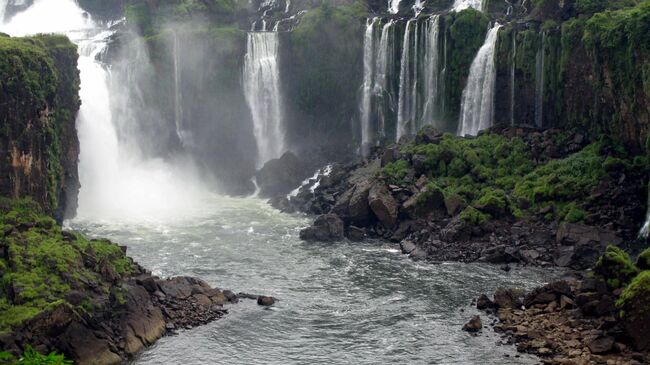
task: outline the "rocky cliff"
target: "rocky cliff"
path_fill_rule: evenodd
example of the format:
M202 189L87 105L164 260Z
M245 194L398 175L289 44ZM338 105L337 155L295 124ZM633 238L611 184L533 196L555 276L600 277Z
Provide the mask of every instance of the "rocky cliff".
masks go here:
M0 160L0 195L11 197L31 196L59 221L67 212L74 213L79 185L77 167L79 144L75 127L75 120L80 104L78 95L79 87L79 73L77 67L77 48L65 36L43 35L27 38L12 38L0 35L0 124L2 128L0 135L0 148L3 156Z

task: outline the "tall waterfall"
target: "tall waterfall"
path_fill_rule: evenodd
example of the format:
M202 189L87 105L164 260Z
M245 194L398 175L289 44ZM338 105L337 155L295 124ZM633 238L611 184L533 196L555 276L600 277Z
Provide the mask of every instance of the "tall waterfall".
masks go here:
M284 133L282 123L283 116L279 69L279 38L277 32L249 32L247 39L247 52L245 57L243 71L244 93L251 112L254 125L254 133L258 150L258 166L262 166L266 162L274 158L278 158L284 151Z
M494 92L496 75L495 60L495 48L497 39L497 35L501 25L497 23L488 31L485 42L478 52L472 63L468 80L462 95L462 102L458 133L460 135L476 135L479 131L490 127L492 124L494 108Z
M388 11L392 14L396 14L399 12L399 8L401 0L389 0L388 3Z
M370 124L371 112L371 101L373 89L373 79L375 62L374 61L374 52L375 44L374 29L380 18L373 18L367 20L366 28L364 38L364 50L363 54L364 78L362 89L362 98L360 107L361 119L361 150L364 157L369 151L371 140L371 128Z
M543 127L543 118L544 96L544 84L545 50L545 40L546 36L545 32L542 32L542 37L541 41L540 46L536 55L536 73L535 80L536 78L535 97L535 123L538 128Z
M407 22L403 40L400 70L397 127L396 139L399 140L402 136L415 134L423 125L432 124L438 127L443 127L438 120L440 113L439 82L441 74L440 67L440 15L433 15L423 21L422 27L415 18Z
M8 4L8 0L0 0L0 23L1 25L4 21L6 10Z
M424 70L424 80L425 80L423 96L424 104L421 120L421 124L431 124L440 127L436 119L439 112L439 94L438 90L440 69L439 71L439 45L440 15L433 15L427 20L425 28L425 52L423 64Z
M454 11L458 12L466 9L471 8L481 11L483 11L483 0L455 0L455 1L452 7L452 11Z
M391 20L382 27L379 44L377 48L375 71L375 77L373 87L373 91L381 104L377 107L379 122L377 134L376 138L383 139L386 137L386 124L388 117L388 113L393 109L392 104L393 104L392 95L389 85L389 78L394 67L394 35L392 31L394 27L395 21Z
M398 140L403 136L409 134L414 128L412 127L414 115L412 115L412 106L411 104L415 102L412 98L412 82L413 64L418 63L415 61L411 62L411 27L417 27L417 22L414 18L407 22L404 35L401 60L399 84L398 114L396 140Z
M180 85L181 81L181 74L180 70L181 56L180 44L177 32L173 31L173 45L172 49L173 53L174 81L174 114L175 112L174 118L176 129L176 133L180 141L184 144L183 119L182 94L182 90Z
M510 122L513 127L515 124L515 84L516 80L515 76L516 64L516 34L515 30L512 30L512 55L511 59L510 82Z
M645 222L641 229L639 233L639 237L647 239L649 237L650 229L650 184L649 182L648 189L648 208Z
M124 141L128 136L121 135L117 125L138 123L138 120L116 120L115 103L119 98L112 94L109 85L119 82L98 59L103 53L113 32L96 23L72 0L36 0L32 6L15 16L7 23L0 26L1 31L17 36L40 33L65 33L79 46L80 57L78 63L81 81L80 97L82 104L76 121L80 145L79 172L81 185L77 216L82 219L127 221L174 219L179 215L195 211L206 194L190 162L184 161L177 164L157 158L143 158L134 144L125 145ZM120 89L126 92L127 86Z

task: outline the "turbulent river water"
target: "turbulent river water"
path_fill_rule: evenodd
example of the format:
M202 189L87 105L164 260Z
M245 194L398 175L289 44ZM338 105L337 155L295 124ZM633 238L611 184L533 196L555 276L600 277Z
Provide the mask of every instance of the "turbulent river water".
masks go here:
M298 230L308 224L307 217L280 213L259 199L211 197L192 214L165 221L141 221L137 223L77 219L67 224L91 236L107 237L127 246L129 254L156 274L164 277L179 275L199 276L214 286L250 293L271 295L280 299L274 307L263 308L248 300L230 307L228 315L210 324L164 338L136 359L135 364L203 364L218 363L241 364L361 364L392 363L427 364L536 364L535 358L517 354L513 347L497 345L501 338L489 331L475 338L460 329L476 311L469 303L481 293L493 292L499 285L531 288L551 279L555 274L549 271L517 268L508 273L490 265L446 263L436 264L414 262L401 254L395 244L377 242L322 244L301 242L298 238Z

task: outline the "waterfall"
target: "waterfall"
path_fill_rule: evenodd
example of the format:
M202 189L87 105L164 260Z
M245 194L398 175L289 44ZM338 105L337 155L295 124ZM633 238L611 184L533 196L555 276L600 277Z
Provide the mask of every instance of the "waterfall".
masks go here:
M516 45L516 33L514 29L512 31L512 52L510 78L510 115L511 125L514 126L515 124L515 85L516 55L517 50Z
M648 185L648 205L646 217L645 222L641 229L639 233L639 237L644 239L648 239L650 231L650 182Z
M481 11L483 11L483 0L455 0L451 10L454 11L458 12L466 9L471 8Z
M3 24L5 16L6 10L8 4L8 0L0 0L0 24Z
M284 133L282 123L283 115L279 73L279 38L277 32L249 32L247 39L247 51L244 61L243 73L244 93L251 112L254 125L254 133L258 150L258 166L261 167L265 162L278 157L284 152Z
M497 35L501 25L497 23L488 31L485 42L478 52L472 63L466 87L463 91L462 95L461 114L459 124L458 134L462 136L467 135L476 135L479 131L490 127L492 124L494 104L494 91L496 75L495 60L495 48L497 39Z
M544 95L544 74L545 52L544 48L545 44L545 32L542 32L542 38L540 46L536 56L536 77L535 100L535 123L538 128L543 128L543 117Z
M439 43L440 15L433 15L427 21L425 31L425 52L423 64L424 70L424 78L425 82L423 95L424 99L424 103L421 122L422 125L431 124L440 128L436 119L438 116L438 102L439 96L438 92L439 76Z
M112 35L112 31L95 22L72 0L36 0L33 5L13 17L9 23L0 26L0 31L16 36L41 33L64 33L79 46L80 94L81 106L76 123L80 143L79 172L81 187L79 195L78 219L89 219L101 221L116 220L128 222L175 219L181 214L190 214L198 209L207 194L191 162L185 160L174 163L157 158L143 158L135 143L124 142L138 137L123 135L117 125L132 125L140 122L135 118L124 120L115 120L125 114L114 112L116 102L120 99L119 95L112 94L113 89L128 93L128 85L113 85L115 89L108 86L121 82L97 58L103 54ZM151 139L156 136L146 135L141 140Z
M411 33L411 26L416 23L416 19L410 19L407 23L405 29L402 50L399 83L398 114L396 140L398 141L403 136L408 134L411 129L409 125L412 124L411 105L412 100L411 87L412 83L411 76L411 57L410 53L411 49L411 43L410 39Z
M389 13L393 14L397 14L399 11L400 4L401 0L389 0L388 5L388 9Z
M174 118L177 136L183 145L184 144L183 121L182 94L180 85L181 81L180 64L180 46L178 36L176 31L173 31L173 56L174 78L174 111L175 113Z
M375 46L374 33L375 25L379 20L379 18L373 18L367 20L366 28L364 38L364 50L363 54L364 78L362 89L362 98L360 107L361 117L361 147L362 155L366 156L368 154L372 140L372 133L370 124L371 114L371 101L373 89L374 59L374 50Z
M378 139L384 139L386 135L386 130L387 112L392 109L391 91L389 87L389 78L394 66L394 55L393 36L391 30L395 24L392 19L382 27L379 44L376 53L375 77L373 89L373 93L377 96L381 104L378 106L379 114Z

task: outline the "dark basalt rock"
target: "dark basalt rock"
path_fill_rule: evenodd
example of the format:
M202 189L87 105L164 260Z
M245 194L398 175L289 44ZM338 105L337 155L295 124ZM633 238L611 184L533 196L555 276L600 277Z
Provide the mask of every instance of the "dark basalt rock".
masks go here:
M305 165L296 155L291 152L287 152L278 159L268 161L256 174L256 179L260 192L260 196L265 197L271 197L279 195L287 195L311 174Z
M259 296L257 299L257 304L263 306L272 306L275 302L276 301L275 298L268 296Z
M335 214L328 214L319 216L311 227L308 227L300 231L300 239L308 241L318 241L327 242L340 241L344 239L344 222Z
M463 326L463 331L468 331L466 332L474 333L479 331L483 328L482 323L480 316L475 316L470 319L470 321Z

